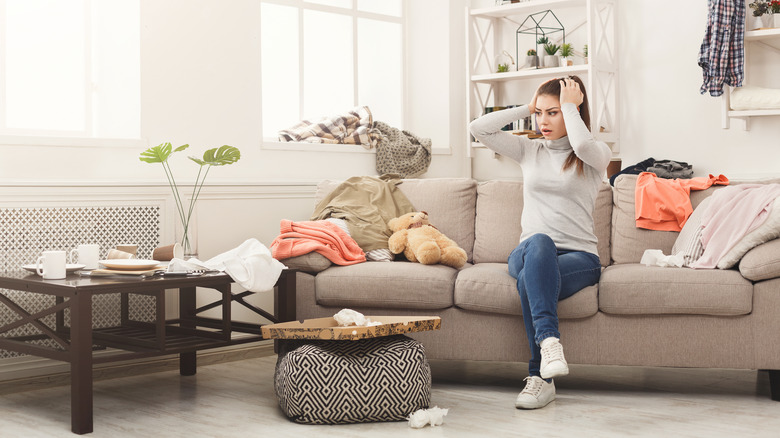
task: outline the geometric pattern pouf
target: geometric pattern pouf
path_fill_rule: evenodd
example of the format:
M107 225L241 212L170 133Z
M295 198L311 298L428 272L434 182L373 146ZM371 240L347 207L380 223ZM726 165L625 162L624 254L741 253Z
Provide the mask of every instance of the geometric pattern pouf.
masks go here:
M359 340L329 341L285 341L281 343L274 378L275 390L282 410L292 421L309 424L334 424L405 420L409 414L429 406L431 383L430 367L422 344L404 335L395 335Z

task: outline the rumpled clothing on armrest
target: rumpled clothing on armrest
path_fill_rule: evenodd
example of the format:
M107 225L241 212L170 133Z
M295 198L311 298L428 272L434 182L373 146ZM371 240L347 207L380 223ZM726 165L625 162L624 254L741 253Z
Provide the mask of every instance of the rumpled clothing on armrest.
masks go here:
M343 182L318 203L310 219L315 220L326 219L330 217L344 219L347 224L350 234L364 252L388 248L388 240L392 233L387 223L392 219L415 210L414 206L397 186L401 182L397 175L387 174L380 177L358 176L352 177Z
M273 257L277 259L284 259L314 252L321 254L334 263L340 265L350 265L366 261L365 254L351 237L337 225L331 222L323 220L294 222L289 220L282 220L280 224L280 235L272 242L271 246Z
M702 232L701 239L704 251L701 257L695 262L691 264L691 268L715 268L723 256L748 233L762 224L766 219L769 213L768 208L780 195L780 184L740 184L714 193L710 202L702 216Z

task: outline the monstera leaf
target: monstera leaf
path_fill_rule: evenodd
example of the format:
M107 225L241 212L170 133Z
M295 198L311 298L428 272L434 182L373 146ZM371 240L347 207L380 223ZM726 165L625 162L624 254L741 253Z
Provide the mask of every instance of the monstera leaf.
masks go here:
M212 166L220 166L232 164L236 162L240 159L240 151L235 147L227 145L223 145L223 146L205 151L202 159L190 156L189 159L201 166L207 165Z
M188 148L190 144L186 144L178 147L174 150L170 142L168 142L152 147L141 153L140 160L149 163L165 163L172 153L184 150Z

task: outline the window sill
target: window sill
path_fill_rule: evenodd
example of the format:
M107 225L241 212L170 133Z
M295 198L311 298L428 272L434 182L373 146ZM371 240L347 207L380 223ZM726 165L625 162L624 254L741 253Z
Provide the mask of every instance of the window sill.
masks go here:
M148 140L144 139L125 139L103 138L65 137L25 136L0 135L0 146L40 146L44 147L55 146L74 147L103 148L108 147L115 148L119 147L126 148L144 148L148 147Z
M263 141L260 149L267 150L301 152L356 153L371 154L376 154L376 149L367 149L360 145L336 144L325 144L298 142ZM452 155L451 148L434 148L432 150L432 155Z

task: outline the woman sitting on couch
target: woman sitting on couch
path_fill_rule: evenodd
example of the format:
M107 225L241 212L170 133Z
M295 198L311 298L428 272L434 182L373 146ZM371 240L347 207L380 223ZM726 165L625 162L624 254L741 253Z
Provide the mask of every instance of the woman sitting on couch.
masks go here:
M509 273L515 278L522 305L524 323L532 355L525 387L516 400L516 408L533 409L544 407L555 399L555 388L551 378L568 374L568 368L559 339L557 307L558 302L599 281L601 270L592 215L598 190L612 153L606 144L595 140L590 131L590 119L587 97L582 81L576 75L566 78L550 80L540 85L529 105L491 113L471 122L470 129L474 136L493 151L517 161L522 168L524 205L521 219L522 233L519 244L508 257ZM543 139L533 140L500 130L507 124L526 117L533 113Z

